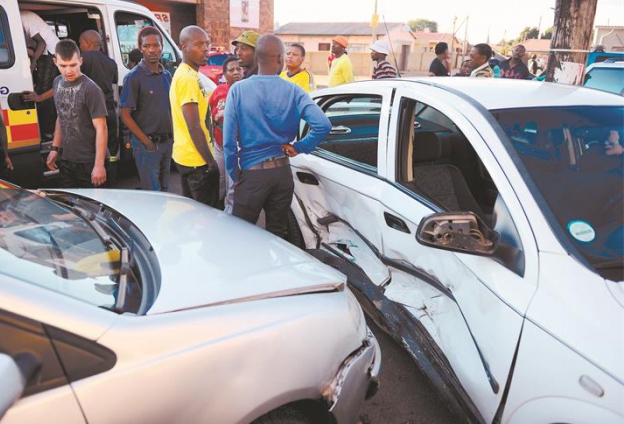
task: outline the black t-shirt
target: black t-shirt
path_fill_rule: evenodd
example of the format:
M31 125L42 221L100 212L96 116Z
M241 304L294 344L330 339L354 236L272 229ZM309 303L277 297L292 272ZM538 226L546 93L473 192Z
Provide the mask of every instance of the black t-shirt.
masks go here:
M87 51L82 53L83 63L81 67L82 72L99 86L105 95L106 105L108 110L115 110L113 91L112 85L118 83L118 70L116 62L100 51Z
M434 73L437 76L448 76L448 72L442 61L438 58L436 57L432 62L430 66L429 71L430 73Z
M54 100L61 129L61 136L63 150L62 159L78 163L90 163L94 161L96 152L95 143L96 132L92 122L93 119L108 116L103 92L95 83L85 75L82 75L73 82L65 82L62 76L58 76L54 81Z

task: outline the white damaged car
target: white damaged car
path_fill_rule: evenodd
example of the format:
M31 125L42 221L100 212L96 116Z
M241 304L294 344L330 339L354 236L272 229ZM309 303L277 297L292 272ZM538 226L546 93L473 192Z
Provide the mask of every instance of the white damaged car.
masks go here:
M583 88L556 84L476 78L431 78L416 80L383 80L354 83L311 93L332 123L331 133L311 155L299 155L291 161L295 187L289 239L345 273L367 313L407 349L449 405L471 423L546 424L624 423L624 155L624 98L615 95ZM301 136L308 130L302 123Z
M0 181L0 420L1 424L53 423L224 423L353 424L365 399L376 392L381 358L378 344L366 325L360 305L347 288L345 276L271 234L194 201L173 195L119 190L90 190L30 192Z

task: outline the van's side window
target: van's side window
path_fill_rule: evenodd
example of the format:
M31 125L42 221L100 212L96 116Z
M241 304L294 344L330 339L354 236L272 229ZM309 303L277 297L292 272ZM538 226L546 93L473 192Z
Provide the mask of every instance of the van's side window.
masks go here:
M128 68L128 54L134 49L138 48L138 34L141 29L146 26L155 26L152 20L144 16L136 14L123 12L119 12L115 14L115 20L122 58L124 65ZM175 69L176 61L176 57L174 49L168 40L164 37L164 43L162 57L163 66L172 73Z
M0 68L8 68L12 66L15 60L11 44L10 38L10 34L6 12L4 8L0 7Z

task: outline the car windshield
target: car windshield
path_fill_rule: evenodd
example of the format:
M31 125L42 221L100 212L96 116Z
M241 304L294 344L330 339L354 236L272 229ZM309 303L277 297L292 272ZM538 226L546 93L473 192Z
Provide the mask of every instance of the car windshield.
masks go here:
M624 142L624 107L607 107L576 106L578 107L530 108L492 111L494 115L506 133L513 147L524 164L529 174L524 177L532 180L552 211L551 224L558 234L563 234L565 243L577 247L571 253L580 252L585 262L603 277L616 281L624 280L624 204L623 200L624 174L623 160Z
M53 201L42 193L33 193L0 181L0 272L18 279L107 309L118 310L115 306L119 287L122 251L120 245L108 238L103 228L96 222L93 214L86 210ZM133 271L130 275L126 297L130 300L123 305L123 312L136 311L140 303L140 285L136 282Z
M585 77L585 87L593 88L614 93L620 95L624 95L624 67L597 67L590 70Z

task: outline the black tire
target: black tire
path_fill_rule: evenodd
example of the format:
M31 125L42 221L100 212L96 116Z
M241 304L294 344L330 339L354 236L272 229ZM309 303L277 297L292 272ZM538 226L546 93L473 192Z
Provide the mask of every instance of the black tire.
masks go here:
M297 247L301 249L305 249L305 244L304 239L296 218L292 210L289 210L287 225L287 241Z
M252 424L313 424L305 415L296 409L288 406L284 406L270 412L254 421Z

